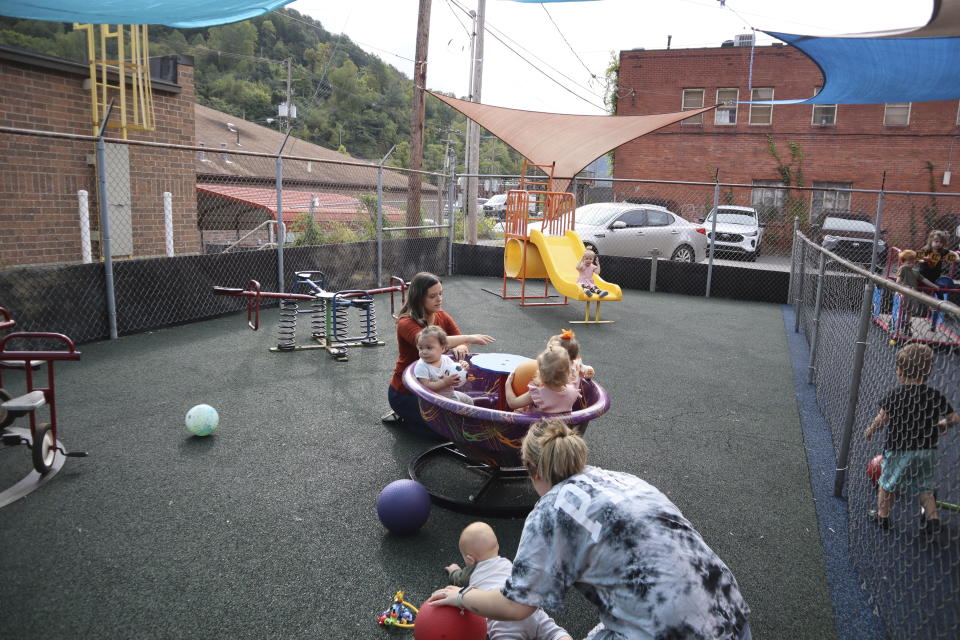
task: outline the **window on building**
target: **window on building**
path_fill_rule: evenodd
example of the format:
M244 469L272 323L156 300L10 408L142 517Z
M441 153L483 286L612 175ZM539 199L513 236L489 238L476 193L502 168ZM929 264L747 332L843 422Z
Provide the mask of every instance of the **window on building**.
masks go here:
M957 126L960 126L960 105L958 105L958 110L956 122Z
M739 90L736 88L729 88L725 89L718 89L716 96L716 103L720 105L715 111L715 125L735 125L737 121L737 104L739 96Z
M885 103L884 122L884 126L905 126L909 125L911 107L911 103L907 102L901 103Z
M759 220L763 222L780 219L785 215L784 207L786 190L784 189L785 185L782 181L772 180L752 180L753 187L751 194L751 205L757 210Z
M751 104L749 114L749 124L754 125L768 125L772 124L772 105L755 104ZM751 101L766 101L773 100L774 92L774 88L752 88Z
M704 105L704 89L683 89L682 110L689 110L702 108ZM699 114L681 121L681 125L702 125L703 121L703 115Z
M836 124L837 104L814 104L812 112L812 126L833 126ZM821 91L822 87L815 87L814 97Z
M851 193L847 191L836 191L836 189L852 189L852 183L846 182L813 182L813 188L818 189L812 193L811 220L819 225L826 216L850 213Z

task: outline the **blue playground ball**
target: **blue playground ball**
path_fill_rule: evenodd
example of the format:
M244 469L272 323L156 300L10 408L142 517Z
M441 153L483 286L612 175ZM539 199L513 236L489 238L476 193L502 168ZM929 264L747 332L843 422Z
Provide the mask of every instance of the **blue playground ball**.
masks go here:
M208 436L217 428L219 421L219 417L217 411L211 406L204 404L199 404L190 409L187 413L185 419L185 424L188 431L195 436Z
M390 531L396 534L404 535L416 532L425 524L429 516L431 507L430 497L426 489L418 482L408 479L402 479L390 483L379 494L376 505L378 516L382 524Z

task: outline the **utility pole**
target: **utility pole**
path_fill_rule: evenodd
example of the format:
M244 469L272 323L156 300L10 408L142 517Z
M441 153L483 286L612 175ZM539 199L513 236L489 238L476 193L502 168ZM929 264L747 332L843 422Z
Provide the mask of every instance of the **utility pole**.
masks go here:
M431 0L419 0L419 9L416 42L416 48L413 78L413 93L411 123L411 134L410 169L415 170L408 175L408 190L406 226L419 226L421 205L421 176L417 173L422 167L422 161L424 142L425 94L430 15L431 11ZM416 233L408 231L408 236Z
M292 58L287 58L287 71L286 94L287 124L287 131L290 131L292 127L293 110L292 101L292 90L291 86L292 76L291 66L292 62Z
M480 127L475 121L468 119L467 150L467 164L466 171L468 175L465 206L466 214L466 237L469 244L477 244L477 213L479 157ZM485 22L485 6L486 0L478 0L478 5L474 20L474 30L471 48L472 55L470 101L479 103L481 98L483 49Z

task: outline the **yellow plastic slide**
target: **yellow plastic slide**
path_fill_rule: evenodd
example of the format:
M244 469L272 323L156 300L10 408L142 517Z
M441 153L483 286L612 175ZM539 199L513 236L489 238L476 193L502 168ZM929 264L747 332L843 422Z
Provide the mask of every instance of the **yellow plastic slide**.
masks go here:
M552 285L557 292L569 298L582 301L599 299L595 297L586 297L581 287L577 283L578 273L575 267L586 250L578 234L570 229L562 236L545 236L539 229L530 229L530 244L527 248L525 277L548 277ZM519 240L511 239L505 249L505 268L515 273L507 275L515 278L524 267L516 263L522 253ZM620 286L606 281L595 274L594 283L601 289L607 291L609 295L601 299L606 302L623 300ZM510 242L517 244L511 252ZM602 268L602 257L600 261Z

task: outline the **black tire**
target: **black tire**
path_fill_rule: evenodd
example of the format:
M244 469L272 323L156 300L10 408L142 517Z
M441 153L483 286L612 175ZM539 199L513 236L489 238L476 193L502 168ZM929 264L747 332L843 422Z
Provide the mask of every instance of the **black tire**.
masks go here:
M594 244L589 242L585 242L584 245L585 249L591 251L596 255L599 256L599 252L597 248Z
M48 423L43 423L38 426L36 430L36 435L31 446L33 465L35 470L43 476L52 469L57 454L56 445L52 431L52 426Z
M17 417L19 417L19 412L13 412L0 408L0 430L12 424ZM13 398L5 389L0 388L0 404Z
M758 252L749 252L743 255L746 261L751 262L755 262L757 258L758 254Z
M695 251L688 245L684 244L677 247L673 252L670 259L673 261L691 263L695 262L696 256Z

